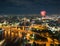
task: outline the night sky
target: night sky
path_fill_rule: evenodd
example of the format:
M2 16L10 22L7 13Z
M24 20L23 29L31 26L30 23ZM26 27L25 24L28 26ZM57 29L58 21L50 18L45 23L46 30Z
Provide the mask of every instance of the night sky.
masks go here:
M47 12L47 14L60 14L60 0L0 0L0 14L39 14L41 10L46 10Z

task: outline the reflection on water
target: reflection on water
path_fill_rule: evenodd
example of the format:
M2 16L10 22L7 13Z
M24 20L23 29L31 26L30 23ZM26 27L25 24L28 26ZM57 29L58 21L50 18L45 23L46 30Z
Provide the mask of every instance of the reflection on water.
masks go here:
M56 35L53 34L51 34L50 30L49 31L47 30L40 31L40 30L34 30L34 31L25 31L25 30L23 31L23 30L20 30L20 29L18 30L17 28L12 28L13 29L7 30L8 28L6 28L6 30L3 31L4 30L0 31L0 46L59 46L60 44L59 44L57 39L53 39L56 38ZM58 36L59 35L60 36L60 34L58 34L58 32L56 32ZM40 31L39 33L38 31ZM51 35L53 35L52 37ZM28 29L27 29L28 30ZM35 31L36 31L36 32ZM36 32L37 32L37 33ZM49 34L50 33L50 34ZM56 43L55 43L56 42Z
M41 45L41 43L39 44L35 42L31 43L29 43L29 40L17 37L15 37L15 39L14 37L12 41L9 37L9 39L4 39L0 41L0 46L60 46L60 44L55 44L53 43L49 45L46 45L46 43L42 43ZM48 43L48 42L47 41L47 43Z

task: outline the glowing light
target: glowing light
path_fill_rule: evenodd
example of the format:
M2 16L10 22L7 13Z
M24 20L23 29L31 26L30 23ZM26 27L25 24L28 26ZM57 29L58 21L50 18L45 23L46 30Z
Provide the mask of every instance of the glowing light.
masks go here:
M44 10L40 12L41 16L44 16L42 17L46 16L46 11Z

